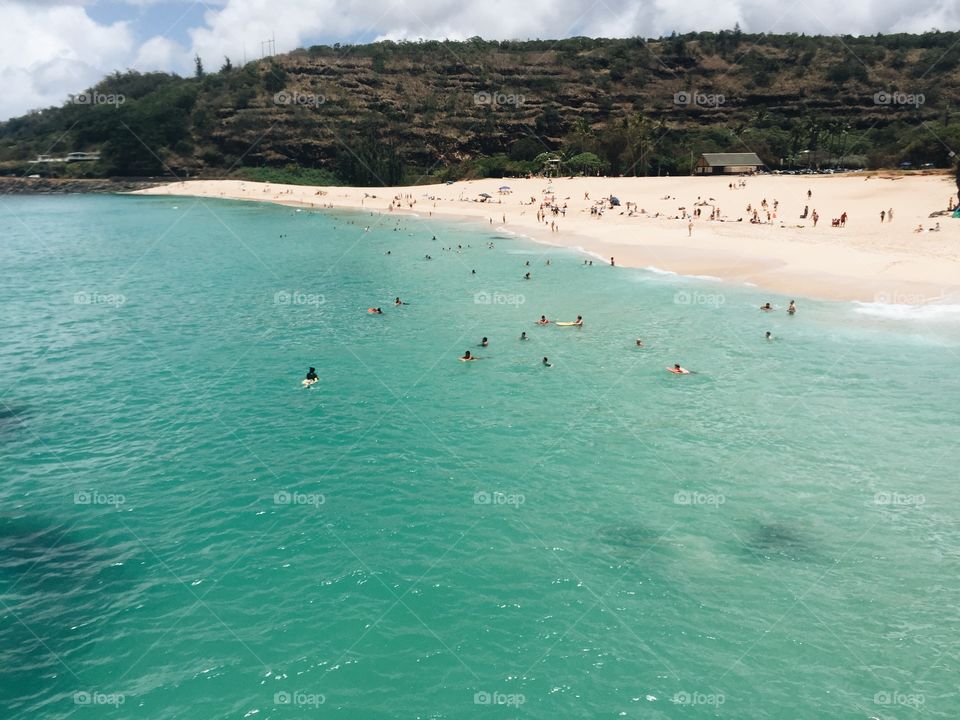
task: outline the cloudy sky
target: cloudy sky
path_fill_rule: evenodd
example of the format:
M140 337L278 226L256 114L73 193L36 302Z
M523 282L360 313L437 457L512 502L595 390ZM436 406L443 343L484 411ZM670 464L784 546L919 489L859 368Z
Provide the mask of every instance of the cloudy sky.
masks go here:
M200 55L208 69L217 69L227 55L236 63L260 56L262 40L275 36L278 53L313 44L369 42L380 39L462 39L473 36L496 39L554 38L581 35L609 37L633 36L656 37L678 31L731 29L737 21L746 32L803 32L809 34L866 34L960 28L960 1L956 0L697 0L371 0L0 0L0 120L34 109L61 104L69 93L82 91L112 71L130 68L191 73L194 53Z

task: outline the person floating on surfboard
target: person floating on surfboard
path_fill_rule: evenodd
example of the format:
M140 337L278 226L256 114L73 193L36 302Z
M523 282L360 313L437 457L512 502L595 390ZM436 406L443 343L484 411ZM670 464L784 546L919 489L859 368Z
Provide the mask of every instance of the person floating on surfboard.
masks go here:
M546 315L541 315L541 317L537 322L537 324L542 325L550 324L549 323L550 321L544 316Z
M310 367L307 374L305 379L308 381L314 381L318 380L318 376L316 372L314 367Z
M675 363L674 368L667 368L668 371L675 374L690 374L691 371L684 369L680 365Z
M378 307L370 307L372 308L368 308L368 313L373 314L383 314L382 309Z

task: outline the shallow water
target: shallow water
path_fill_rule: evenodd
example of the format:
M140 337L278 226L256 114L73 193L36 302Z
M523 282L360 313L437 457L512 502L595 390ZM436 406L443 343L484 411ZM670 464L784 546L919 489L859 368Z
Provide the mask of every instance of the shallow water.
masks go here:
M583 255L468 226L405 218L299 212L286 208L177 198L41 197L2 199L0 355L0 436L4 449L0 549L3 717L288 718L311 712L363 718L558 717L956 717L958 644L957 381L960 329L951 309L915 312L798 299L800 313L788 318L785 299L748 288L639 270L583 265ZM541 312L554 320L585 316L584 329L535 326ZM314 389L299 386L309 364L321 373ZM680 378L663 370L676 361L698 373ZM473 364L456 361L467 348L484 359ZM756 308L768 299L780 310L767 316Z

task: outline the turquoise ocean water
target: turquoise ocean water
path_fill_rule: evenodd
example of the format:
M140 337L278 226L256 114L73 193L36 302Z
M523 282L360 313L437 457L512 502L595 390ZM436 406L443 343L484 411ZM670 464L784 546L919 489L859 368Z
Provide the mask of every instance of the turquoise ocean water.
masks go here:
M799 299L796 317L782 312L789 298L717 282L583 263L585 256L468 225L177 198L4 198L0 251L0 439L3 448L0 523L0 717L46 719L101 717L200 720L219 718L957 718L960 652L959 384L960 320L947 310L910 311ZM536 327L539 315L568 320L584 314L585 328ZM663 371L676 361L699 373L679 378ZM311 390L299 384L311 364L322 378ZM484 358L471 364L456 361L466 348ZM780 309L767 316L756 308L768 299Z

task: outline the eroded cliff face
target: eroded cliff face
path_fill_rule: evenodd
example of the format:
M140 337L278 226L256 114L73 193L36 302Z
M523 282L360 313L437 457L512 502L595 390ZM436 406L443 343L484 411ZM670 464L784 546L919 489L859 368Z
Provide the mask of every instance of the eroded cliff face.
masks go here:
M101 149L104 159L94 171L110 175L219 174L241 167L325 167L356 184L365 177L392 182L479 157L504 153L526 162L545 149L597 153L613 175L689 171L689 153L711 150L753 150L772 166L802 151L812 151L827 157L874 154L874 165L938 154L960 130L949 109L960 103L960 46L944 53L939 46L958 33L859 38L742 35L733 32L697 34L655 41L575 38L560 41L379 43L374 45L301 50L197 78L116 74L97 87L126 101L112 108L64 106L0 125L0 161L23 163L31 152L50 152L43 143L55 139L66 150ZM902 128L916 129L917 137L907 137ZM921 128L939 128L928 138Z

